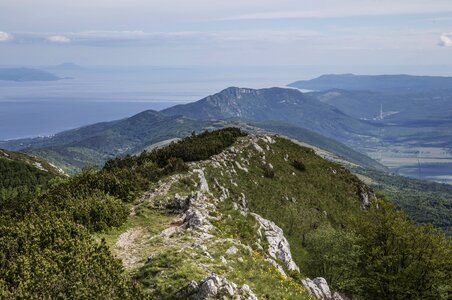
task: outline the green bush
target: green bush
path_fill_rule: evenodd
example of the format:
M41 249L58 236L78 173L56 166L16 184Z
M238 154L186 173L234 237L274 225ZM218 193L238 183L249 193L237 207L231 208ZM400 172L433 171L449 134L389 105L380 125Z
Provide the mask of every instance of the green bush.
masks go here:
M300 171L305 171L306 169L305 165L301 160L297 160L297 159L292 161L292 166L296 169Z
M261 167L263 171L263 176L267 178L273 178L275 177L275 173L273 168L268 164L263 164Z
M125 277L121 263L111 255L105 243L96 243L89 235L83 227L74 224L68 220L49 213L42 215L29 214L21 221L0 227L0 298L5 299L141 299L145 296L138 286Z

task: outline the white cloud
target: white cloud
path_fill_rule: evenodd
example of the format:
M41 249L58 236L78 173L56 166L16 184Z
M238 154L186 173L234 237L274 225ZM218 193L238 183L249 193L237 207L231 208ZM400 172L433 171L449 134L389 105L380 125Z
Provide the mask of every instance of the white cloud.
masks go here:
M19 30L51 31L56 28L63 31L81 31L93 28L133 28L137 23L142 28L163 31L168 24L172 28L181 28L189 23L205 23L215 20L267 19L296 18L328 18L356 16L415 15L419 14L431 17L436 13L442 16L452 12L452 0L446 0L277 0L230 0L226 1L196 0L185 1L177 0L82 0L72 1L50 0L29 1L23 0L0 0L0 20L9 26L20 26ZM209 24L203 27L208 28Z
M5 42L9 41L13 39L13 36L10 34L6 32L0 31L0 42Z
M439 45L445 47L452 47L452 33L445 33L440 36L440 40Z
M46 40L53 43L59 43L63 44L70 43L71 41L71 39L65 36L61 35L54 35L52 36L48 36Z
M375 16L400 15L443 13L452 12L452 2L447 0L433 0L429 1L419 0L400 0L396 1L392 0L339 0L320 0L316 1L293 1L290 6L279 5L268 6L261 6L251 12L244 12L237 14L224 17L223 20L260 20L283 19L324 18L352 17ZM283 9L283 8L292 7L288 10Z

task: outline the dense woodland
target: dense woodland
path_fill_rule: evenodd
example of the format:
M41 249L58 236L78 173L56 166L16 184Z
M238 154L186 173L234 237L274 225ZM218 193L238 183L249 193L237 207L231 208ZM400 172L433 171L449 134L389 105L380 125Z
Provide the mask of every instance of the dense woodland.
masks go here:
M30 298L89 299L135 299L146 298L146 291L133 279L126 275L119 260L115 259L103 241L97 242L90 234L121 225L128 218L130 203L162 177L177 172L188 170L187 162L206 159L230 146L240 137L244 135L239 129L228 128L191 136L171 145L135 156L128 156L111 160L100 170L89 168L77 175L67 178L40 175L24 166L1 164L5 171L0 179L0 187L9 191L0 198L0 299ZM403 212L395 210L389 201L380 196L371 209L348 221L348 226L313 226L304 239L308 273L315 271L317 276L324 276L334 288L363 299L448 299L452 292L450 283L452 254L450 241L445 238L442 233L430 225L418 226L408 219ZM293 161L294 168L302 172L307 168L302 161ZM273 176L268 176L269 184L274 180Z

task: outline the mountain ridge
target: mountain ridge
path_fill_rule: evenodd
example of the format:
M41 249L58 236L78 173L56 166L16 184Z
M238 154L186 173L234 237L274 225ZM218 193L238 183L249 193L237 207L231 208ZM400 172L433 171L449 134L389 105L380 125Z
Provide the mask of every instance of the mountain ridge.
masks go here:
M373 125L354 118L347 115L331 105L321 103L315 98L307 94L302 93L296 89L280 88L254 89L230 87L216 94L204 98L196 102L183 105L179 105L163 110L163 113L171 115L183 115L204 120L215 119L241 118L251 121L281 121L299 126L322 134L330 138L337 139L343 142L350 140L352 136L367 134L372 135L376 129Z

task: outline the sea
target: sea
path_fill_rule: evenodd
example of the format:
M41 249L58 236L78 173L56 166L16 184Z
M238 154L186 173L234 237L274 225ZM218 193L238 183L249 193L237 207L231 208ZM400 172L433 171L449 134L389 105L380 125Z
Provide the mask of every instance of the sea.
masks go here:
M195 101L220 91L230 86L257 88L283 86L300 78L300 72L297 68L277 67L250 67L246 68L236 67L136 67L82 67L70 69L47 68L47 70L65 79L56 81L22 82L0 81L0 140L7 140L52 135L59 132L99 122L110 121L128 117L146 110L161 110L174 105Z
M52 135L59 132L95 123L125 118L148 109L159 110L178 104L186 103L198 100L232 86L254 88L262 88L278 86L282 87L294 81L314 78L323 74L334 73L378 74L404 72L413 74L425 72L425 66L394 66L390 67L372 66L328 66L306 65L268 66L135 66L114 67L110 66L82 66L70 65L70 67L37 67L51 72L66 79L43 82L22 82L0 81L0 140L5 140ZM444 68L433 73L444 72L450 69Z

